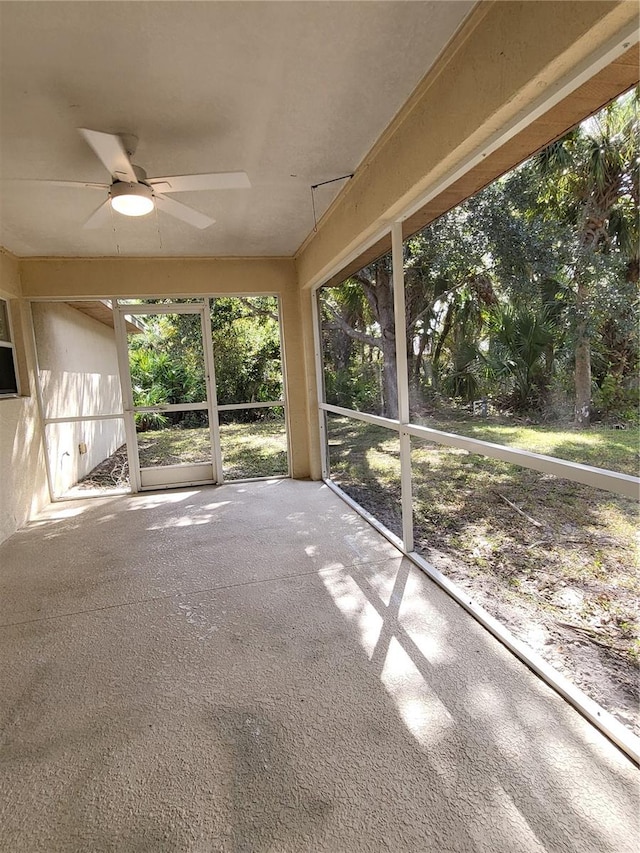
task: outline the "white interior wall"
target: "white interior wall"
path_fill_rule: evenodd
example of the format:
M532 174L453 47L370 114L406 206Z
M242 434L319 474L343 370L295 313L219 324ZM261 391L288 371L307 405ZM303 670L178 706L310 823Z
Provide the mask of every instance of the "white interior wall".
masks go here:
M124 419L114 419L71 423L61 423L51 424L46 427L47 442L49 450L54 492L55 496L62 496L83 477L125 442ZM86 445L88 451L83 454L78 453L80 444Z
M74 417L122 413L122 404L114 330L64 303L33 303L32 310L42 391L44 418ZM125 442L123 419L49 424L46 429L54 491L56 495L61 495ZM86 445L86 453L80 453L80 444Z

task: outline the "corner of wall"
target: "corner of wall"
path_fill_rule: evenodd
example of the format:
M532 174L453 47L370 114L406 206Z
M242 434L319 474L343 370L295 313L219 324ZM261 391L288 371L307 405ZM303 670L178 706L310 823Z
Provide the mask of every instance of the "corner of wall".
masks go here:
M19 259L0 245L0 293L4 294L4 298L18 298L22 296L22 291L19 267Z
M300 367L304 375L304 397L305 405L303 417L306 431L308 450L308 476L313 480L322 480L322 468L320 450L320 439L317 409L318 398L316 374L315 353L314 317L312 303L314 296L313 290L302 288L300 280L297 262L295 266L296 294L298 302L300 338L301 342L300 351Z
M22 396L0 400L0 478L4 486L0 492L0 543L24 525L49 501L41 421L36 398L36 363L31 331L31 313L29 303L23 299L19 259L0 246L0 296L9 301Z

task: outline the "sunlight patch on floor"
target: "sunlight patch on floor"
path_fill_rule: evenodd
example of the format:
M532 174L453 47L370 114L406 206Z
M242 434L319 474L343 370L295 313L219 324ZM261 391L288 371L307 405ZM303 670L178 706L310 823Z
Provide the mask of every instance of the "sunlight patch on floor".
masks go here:
M455 662L455 656L453 648L447 639L450 629L448 622L439 609L433 606L422 592L420 583L414 574L410 574L399 609L398 620L403 629L425 659L432 665L443 665Z
M407 728L422 746L431 747L455 728L455 721L445 706L427 685L423 677L396 637L392 637L389 646L380 678L387 691L397 708Z
M68 507L46 511L46 517L43 517L35 521L34 524L41 524L53 521L63 520L76 517L84 513L88 507L78 506L76 507Z
M202 505L202 509L209 510L215 510L220 508L231 504L231 501L220 501L218 502L214 502Z
M400 554L396 559L385 561L383 568L367 576L368 583L378 596L381 602L386 606L390 604L399 565L403 558Z
M379 639L383 623L383 619L352 577L343 571L341 574L334 569L325 569L318 572L329 594L340 611L350 622L355 624L359 632L359 642L370 660Z
M207 514L196 517L190 516L172 516L162 523L148 526L146 530L159 530L195 526L208 524L213 519L212 515Z
M147 510L152 510L163 505L183 502L198 495L198 491L181 491L178 493L171 492L163 494L156 494L142 499L138 498L131 502L131 505L126 508L130 511Z

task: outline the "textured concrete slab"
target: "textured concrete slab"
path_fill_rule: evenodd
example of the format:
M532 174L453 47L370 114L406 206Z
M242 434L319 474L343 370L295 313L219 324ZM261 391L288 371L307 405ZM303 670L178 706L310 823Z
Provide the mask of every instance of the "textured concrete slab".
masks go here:
M285 480L229 485L219 489L192 489L88 501L72 501L54 504L35 522L12 538L11 548L1 552L0 595L0 624L58 615L82 609L111 606L136 599L209 588L345 564L396 556L397 551L340 500L328 502L324 485ZM90 534L78 535L90 527ZM248 562L247 554L257 556Z
M55 506L0 548L0 720L0 851L218 851L232 853L402 851L562 851L616 853L637 849L638 773L628 760L324 486L282 480Z

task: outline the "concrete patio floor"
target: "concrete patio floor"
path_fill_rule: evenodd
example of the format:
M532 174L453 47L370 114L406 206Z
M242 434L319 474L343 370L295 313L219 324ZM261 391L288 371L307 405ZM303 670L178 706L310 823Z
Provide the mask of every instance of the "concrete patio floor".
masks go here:
M558 851L621 853L637 849L639 772L624 756L323 484L282 480L56 504L0 547L0 850L5 851L178 851L240 853L490 851L494 853Z

